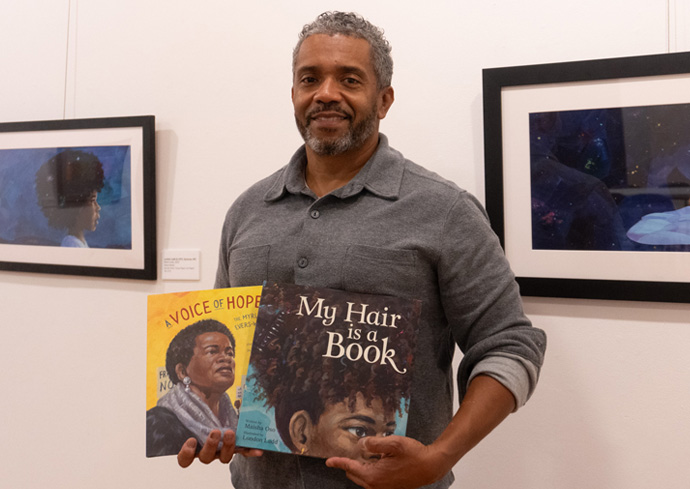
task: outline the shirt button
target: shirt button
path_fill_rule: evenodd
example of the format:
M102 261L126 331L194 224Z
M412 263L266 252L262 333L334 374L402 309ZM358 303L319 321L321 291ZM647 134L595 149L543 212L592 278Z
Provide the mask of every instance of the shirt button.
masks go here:
M313 219L318 219L320 217L320 213L319 211L315 209L316 210L312 210L310 214Z
M298 260L298 266L301 268L306 268L308 264L309 263L307 258L303 257Z

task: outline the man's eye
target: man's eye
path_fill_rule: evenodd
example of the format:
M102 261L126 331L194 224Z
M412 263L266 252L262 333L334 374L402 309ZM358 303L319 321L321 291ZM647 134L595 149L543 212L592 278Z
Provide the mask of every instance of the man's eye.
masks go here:
M345 83L349 85L354 85L359 84L359 79L349 77L344 79Z
M302 78L301 83L306 84L311 84L316 82L316 78L310 76L308 77L304 77Z

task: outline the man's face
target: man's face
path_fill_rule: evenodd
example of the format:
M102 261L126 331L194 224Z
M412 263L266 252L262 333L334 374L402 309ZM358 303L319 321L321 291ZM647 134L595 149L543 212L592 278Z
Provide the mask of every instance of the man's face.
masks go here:
M292 98L297 126L308 147L319 155L336 155L359 149L369 140L378 137L378 121L384 117L393 100L393 93L390 86L379 91L370 55L370 46L366 40L340 35L315 34L303 41L296 59L293 79Z
M367 405L362 394L358 392L354 409L351 410L346 402L328 405L311 432L307 444L307 454L314 456L339 456L346 457L365 462L378 456L368 453L363 453L358 444L359 439L369 436L389 436L395 433L396 424L394 412L385 412L381 398L374 398L371 403Z

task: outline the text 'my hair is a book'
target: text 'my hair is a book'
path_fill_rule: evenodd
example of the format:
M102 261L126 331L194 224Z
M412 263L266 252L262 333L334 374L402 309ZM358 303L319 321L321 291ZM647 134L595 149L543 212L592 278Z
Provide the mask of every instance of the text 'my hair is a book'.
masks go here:
M238 446L324 458L331 456L345 456L356 459L366 458L356 442L366 436L405 435L408 415L417 323L421 308L421 301L387 296L361 294L331 289L285 284L265 284L262 293L237 429L236 442Z

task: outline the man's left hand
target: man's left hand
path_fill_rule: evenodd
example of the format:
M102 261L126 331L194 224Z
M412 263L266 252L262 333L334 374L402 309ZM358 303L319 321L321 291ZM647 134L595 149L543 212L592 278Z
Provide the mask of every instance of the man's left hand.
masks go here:
M371 462L361 462L347 458L335 457L327 459L326 466L345 470L348 478L367 489L411 489L426 485L441 479L453 466L459 460L515 409L516 402L511 392L499 382L486 375L478 375L471 382L460 406L450 423L439 437L430 445L425 445L411 438L398 436L380 437L367 437L359 440L361 451L365 456L380 455L378 459L374 457Z
M326 460L327 466L344 470L350 480L367 489L412 489L431 483L441 478L449 468L443 467L442 457L434 456L431 448L411 438L396 436L387 437L365 437L358 442L364 453L381 455L378 459L374 458L371 462L362 462L342 457L332 457Z

